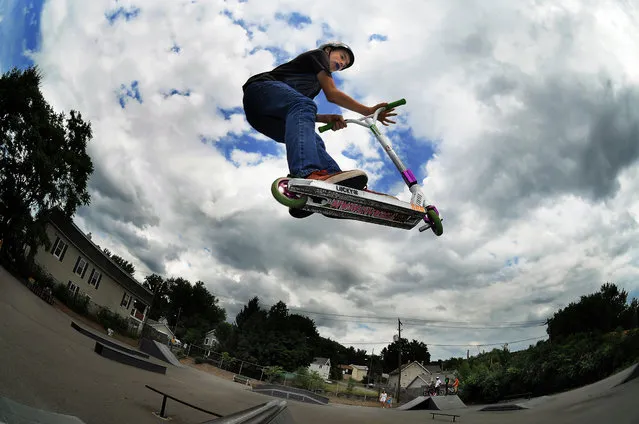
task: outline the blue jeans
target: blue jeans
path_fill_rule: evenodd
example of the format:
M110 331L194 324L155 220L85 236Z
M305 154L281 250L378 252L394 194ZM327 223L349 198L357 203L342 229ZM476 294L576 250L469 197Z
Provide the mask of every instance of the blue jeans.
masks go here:
M327 153L324 142L315 130L315 121L317 110L317 106L313 100L301 94L283 82L277 81L258 81L247 86L244 93L243 104L246 117L250 125L259 132L272 139L286 145L287 158L290 175L297 177L305 177L315 171L325 170L332 174L341 171L338 165L331 156Z

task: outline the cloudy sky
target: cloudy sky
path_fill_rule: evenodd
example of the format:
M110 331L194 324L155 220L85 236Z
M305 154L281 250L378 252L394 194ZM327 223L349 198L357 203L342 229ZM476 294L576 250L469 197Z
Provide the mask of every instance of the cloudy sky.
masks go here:
M37 63L44 75L42 91L56 111L79 110L92 124L94 136L88 148L96 169L90 181L92 204L78 212L75 222L100 244L135 264L140 281L151 272L205 281L232 318L256 294L268 305L283 299L292 309L311 312L323 336L378 353L395 335L397 316L404 321L402 336L427 342L435 359L465 354L470 345L510 342L510 349L521 349L545 336L543 321L557 309L610 281L639 296L639 188L639 55L639 10L628 1L396 1L229 1L31 1L5 0L0 35L21 30L25 37L4 44L0 64L6 72L11 51L32 50L20 64ZM314 216L296 221L270 196L270 182L287 173L284 147L252 131L243 115L241 86L249 76L271 68L329 39L342 39L355 49L356 65L335 77L340 88L367 105L406 97L397 125L384 129L444 217L444 236ZM358 168L368 171L372 188L410 199L394 167L364 128L351 126L345 130L323 134L328 149L344 169ZM321 95L317 99L321 113L341 112Z

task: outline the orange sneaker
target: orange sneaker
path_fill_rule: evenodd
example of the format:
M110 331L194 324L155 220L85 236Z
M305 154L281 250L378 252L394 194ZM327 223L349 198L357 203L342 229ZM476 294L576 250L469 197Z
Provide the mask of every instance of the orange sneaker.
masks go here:
M320 171L316 171L304 178L324 181L325 182L357 189L363 189L366 187L368 180L366 173L360 170L356 170L342 171L330 174L325 169Z

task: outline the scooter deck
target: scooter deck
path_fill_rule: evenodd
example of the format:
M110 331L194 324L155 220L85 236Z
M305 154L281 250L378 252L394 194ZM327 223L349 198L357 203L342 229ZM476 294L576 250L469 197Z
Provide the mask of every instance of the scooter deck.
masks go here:
M299 179L289 179L288 184L288 190L293 193L307 195L308 199L304 207L299 209L319 213L330 217L350 219L387 226L405 229L411 229L421 222L426 212L422 206L415 205L401 201L391 196L383 195L317 180Z

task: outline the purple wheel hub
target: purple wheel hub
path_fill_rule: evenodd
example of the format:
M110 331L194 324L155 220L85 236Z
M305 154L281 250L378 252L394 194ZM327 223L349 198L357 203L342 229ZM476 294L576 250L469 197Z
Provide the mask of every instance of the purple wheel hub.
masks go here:
M281 180L278 184L278 191L284 195L285 196L292 199L296 199L300 198L300 196L296 194L289 191L288 188L288 181L290 180Z
M424 222L427 224L431 225L433 224L427 214L426 213L423 217ZM434 205L428 205L427 207L426 205L426 210L434 210L439 217L439 213L437 209Z

